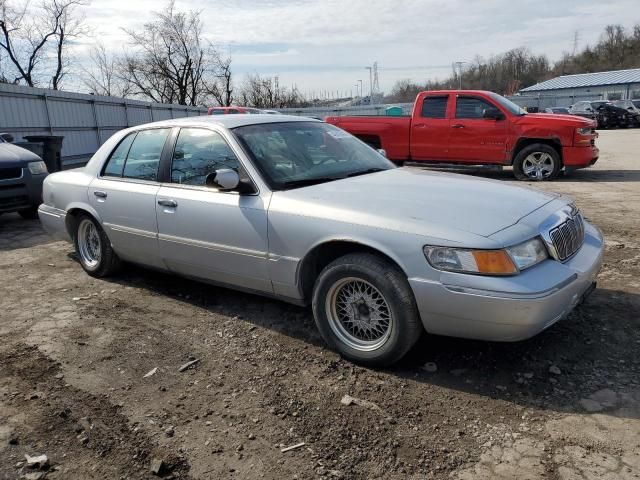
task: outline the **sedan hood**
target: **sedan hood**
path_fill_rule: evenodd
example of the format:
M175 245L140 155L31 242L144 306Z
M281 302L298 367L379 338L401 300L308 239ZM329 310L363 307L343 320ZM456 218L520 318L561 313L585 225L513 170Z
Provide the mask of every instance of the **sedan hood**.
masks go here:
M0 168L9 168L24 167L29 162L42 160L41 158L32 152L28 150L9 143L0 143Z
M559 195L508 185L503 182L481 179L464 175L425 171L415 168L399 168L287 191L276 192L272 204L273 208L294 214L341 220L352 223L366 224L376 227L441 238L455 231L462 231L483 237L487 237L516 223L525 216L556 199Z

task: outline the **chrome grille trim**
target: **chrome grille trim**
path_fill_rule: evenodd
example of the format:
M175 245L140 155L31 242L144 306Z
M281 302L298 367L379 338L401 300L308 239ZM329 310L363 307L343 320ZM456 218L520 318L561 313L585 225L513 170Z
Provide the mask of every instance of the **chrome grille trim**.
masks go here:
M548 234L553 246L552 254L558 261L565 261L577 252L581 247L584 241L584 222L580 212L575 212L574 215L568 218L563 222L551 229Z

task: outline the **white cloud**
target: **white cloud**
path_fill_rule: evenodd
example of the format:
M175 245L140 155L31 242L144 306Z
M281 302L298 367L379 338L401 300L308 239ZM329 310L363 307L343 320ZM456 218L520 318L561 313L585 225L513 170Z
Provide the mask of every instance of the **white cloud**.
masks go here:
M637 11L637 0L618 0L613 4L594 0L568 1L448 0L234 0L201 1L177 0L177 8L201 10L207 36L215 43L231 51L236 71L279 73L282 82L310 89L345 90L351 88L357 79L368 77L364 67L379 61L381 87L388 90L398 78L424 79L449 75L451 61L471 61L476 55L487 56L525 45L536 53L545 53L553 60L572 47L574 32L579 31L581 46L596 41L606 24L617 22L630 27L636 20L628 13ZM161 8L163 3L152 0L96 0L86 9L87 21L94 27L95 35L116 51L126 46L126 37L121 28L135 28L150 19L150 12Z

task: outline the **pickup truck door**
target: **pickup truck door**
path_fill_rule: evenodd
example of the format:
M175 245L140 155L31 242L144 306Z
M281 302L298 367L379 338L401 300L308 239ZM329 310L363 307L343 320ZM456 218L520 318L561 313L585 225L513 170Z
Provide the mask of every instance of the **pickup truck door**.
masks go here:
M452 161L468 163L505 163L509 133L508 120L502 111L485 99L471 95L456 95L455 100L455 110L451 120L449 143L449 156ZM502 115L502 119L496 120L483 117L485 110L498 110Z
M450 95L428 95L418 100L423 105L416 105L411 123L410 146L410 152L412 160L426 160L445 161L449 159L448 151L450 132L450 121L446 114Z
M243 194L233 191L226 192L205 185L206 176L218 169L230 168L238 171L241 167L238 158L221 133L205 128L181 128L177 138L174 151L170 156L165 176L156 197L159 252L169 270L189 276L260 291L273 292L268 271L267 208L270 193Z

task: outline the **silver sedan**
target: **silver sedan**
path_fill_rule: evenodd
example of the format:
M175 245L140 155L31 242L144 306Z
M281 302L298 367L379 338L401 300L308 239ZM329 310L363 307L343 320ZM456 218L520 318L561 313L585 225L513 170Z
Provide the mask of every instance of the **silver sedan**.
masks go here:
M424 328L428 333L497 341L514 341L531 337L567 315L592 290L602 261L603 237L597 228L586 222L570 198L472 177L396 167L379 153L338 128L313 119L275 115L194 117L154 123L118 132L101 147L84 168L52 174L45 181L40 217L48 232L74 242L82 268L91 276L102 277L113 273L126 261L303 305L311 304L318 328L328 344L350 360L369 365L388 365L400 359L415 343Z

